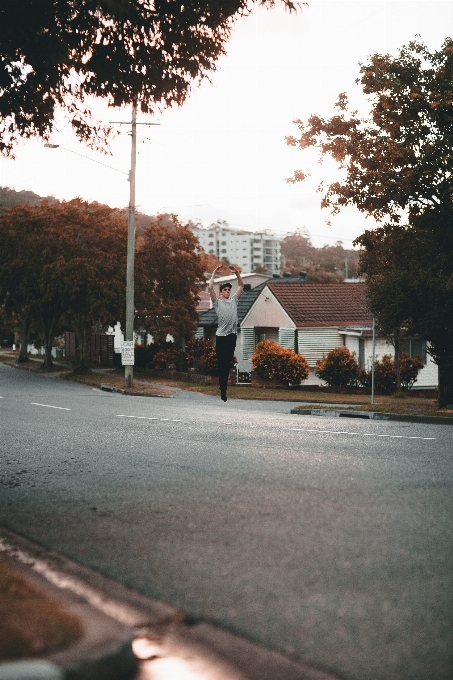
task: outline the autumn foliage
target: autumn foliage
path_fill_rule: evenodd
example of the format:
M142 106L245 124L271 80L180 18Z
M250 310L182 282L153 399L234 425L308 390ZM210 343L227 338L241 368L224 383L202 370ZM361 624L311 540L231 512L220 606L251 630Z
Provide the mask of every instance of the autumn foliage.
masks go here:
M333 349L321 360L317 361L316 365L315 374L329 386L340 387L352 386L357 384L360 370L353 353L350 352L348 348L343 346Z
M40 205L16 205L10 208L5 207L0 215L0 302L8 318L14 318L21 331L21 349L25 354L30 327L37 328L46 353L44 367L52 364L51 352L53 338L65 330L72 330L76 333L82 361L89 355L88 349L91 333L104 331L118 321L124 322L125 304L127 221L124 212L95 203L75 199L68 202L49 203L43 200ZM196 327L198 282L204 279L204 256L198 252L197 241L188 227L180 224L175 216L167 223L159 216L153 220L149 218L142 234L136 257L135 296L137 325L151 333L157 342L165 341L170 333L179 343L184 338L190 339Z
M284 348L272 341L268 340L263 340L256 345L255 352L251 359L253 367L260 377L271 380L278 379L293 385L297 385L308 377L309 373L309 368L308 363L304 356L296 353L290 349Z
M315 374L328 385L332 387L370 387L372 378L371 370L367 371L356 362L355 355L345 347L339 347L332 350L316 364ZM374 366L374 387L386 395L395 392L397 385L395 359L389 355L383 355L381 359L376 360ZM413 386L424 364L421 356L411 357L407 352L403 352L399 357L401 384L404 388L409 389Z

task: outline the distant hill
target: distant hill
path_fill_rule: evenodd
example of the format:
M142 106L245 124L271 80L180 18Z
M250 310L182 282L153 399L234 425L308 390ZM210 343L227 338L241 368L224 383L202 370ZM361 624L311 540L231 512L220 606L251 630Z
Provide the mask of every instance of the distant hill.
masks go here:
M359 252L351 249L345 249L340 241L333 246L326 246L319 248L313 246L307 233L299 230L294 233L287 235L281 242L281 250L283 263L282 272L290 272L294 275L298 275L300 270L305 270L310 280L314 282L327 282L342 281L346 278L356 277L359 258Z
M4 207L12 207L19 204L22 205L31 205L29 206L39 205L43 197L51 203L58 202L53 196L42 197L35 193L27 190L17 191L4 187L0 187L0 209Z

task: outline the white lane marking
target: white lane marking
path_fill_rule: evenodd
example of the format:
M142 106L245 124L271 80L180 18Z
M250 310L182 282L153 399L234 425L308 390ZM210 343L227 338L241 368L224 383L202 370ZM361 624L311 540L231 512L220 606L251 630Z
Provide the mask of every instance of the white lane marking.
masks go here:
M128 415L120 414L115 417L122 417L129 418L142 419L153 420L157 420L157 418L153 417L146 417L142 416Z
M366 433L343 431L335 431L314 429L296 428L291 428L292 431L312 432L323 433L342 434L360 436L372 436L377 437L398 438L411 439L432 440L436 440L436 437L426 437L414 436L396 435L384 434L370 433Z
M31 405L35 405L45 407L57 409L62 410L72 410L69 408L56 406L31 402Z

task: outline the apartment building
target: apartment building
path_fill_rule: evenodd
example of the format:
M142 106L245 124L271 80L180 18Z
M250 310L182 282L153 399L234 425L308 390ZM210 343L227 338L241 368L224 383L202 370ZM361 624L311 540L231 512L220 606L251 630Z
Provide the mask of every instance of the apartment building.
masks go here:
M279 239L274 235L266 231L258 232L252 232L234 229L224 225L212 225L207 228L197 226L191 227L205 252L215 254L218 259L238 264L244 272L251 272L259 265L266 268L271 275L280 273L280 265L281 259Z

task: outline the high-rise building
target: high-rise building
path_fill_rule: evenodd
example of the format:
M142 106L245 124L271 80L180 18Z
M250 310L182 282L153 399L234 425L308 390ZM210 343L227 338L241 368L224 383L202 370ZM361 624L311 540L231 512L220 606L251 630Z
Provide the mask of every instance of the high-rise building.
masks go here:
M238 264L244 272L251 272L259 265L268 270L271 275L280 273L281 262L280 241L276 236L266 231L252 232L234 229L224 225L213 224L209 227L191 226L192 230L199 240L200 244L206 253L212 253L219 259Z

